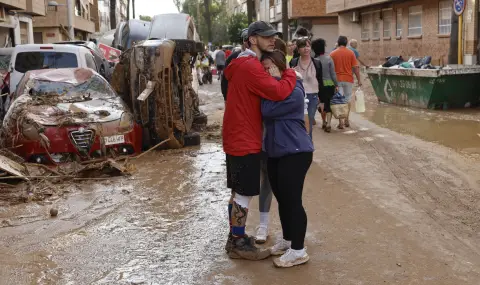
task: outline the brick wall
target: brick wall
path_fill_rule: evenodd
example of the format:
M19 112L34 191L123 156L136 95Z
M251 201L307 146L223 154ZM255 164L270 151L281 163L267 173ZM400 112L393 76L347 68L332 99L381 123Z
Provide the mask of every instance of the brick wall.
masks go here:
M328 15L326 11L326 5L327 0L293 0L292 3L292 11L291 16L292 18L309 17L315 17L324 16Z
M439 35L438 23L439 11L439 0L417 0L389 4L391 5L373 6L358 11L362 13L378 11L381 9L392 9L391 34L390 38L383 38L383 20L381 20L380 29L380 37L376 39L372 39L372 26L370 26L370 36L368 40L361 40L361 23L353 23L350 21L352 12L339 13L339 33L346 36L350 39L354 38L358 40L362 60L369 65L378 65L383 63L386 56L393 55L401 55L406 59L413 56L415 57L432 56L432 60L433 64L446 64L448 58L450 35ZM419 37L408 37L409 6L422 5L422 35ZM402 17L403 23L402 28L403 32L401 37L396 38L396 13L398 9L402 9Z

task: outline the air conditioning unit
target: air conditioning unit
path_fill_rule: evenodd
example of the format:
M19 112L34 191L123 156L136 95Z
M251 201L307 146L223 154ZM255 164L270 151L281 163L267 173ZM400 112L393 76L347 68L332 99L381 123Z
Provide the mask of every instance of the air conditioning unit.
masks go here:
M352 12L350 20L351 22L356 23L360 22L360 15L358 11L353 11L355 12Z

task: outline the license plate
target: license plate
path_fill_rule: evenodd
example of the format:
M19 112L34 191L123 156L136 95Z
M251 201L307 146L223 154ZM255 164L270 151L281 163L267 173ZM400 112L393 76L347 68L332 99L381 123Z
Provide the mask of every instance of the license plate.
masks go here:
M114 136L104 137L105 145L110 145L121 144L125 142L125 138L124 135L118 135Z

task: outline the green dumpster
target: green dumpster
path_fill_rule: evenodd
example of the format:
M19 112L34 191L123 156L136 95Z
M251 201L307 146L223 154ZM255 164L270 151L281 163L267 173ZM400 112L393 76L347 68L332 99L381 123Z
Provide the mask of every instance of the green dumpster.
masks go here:
M391 68L375 67L367 68L367 73L374 89L376 95L379 101L398 105L432 109L464 108L470 106L476 106L480 101L480 66L473 66L451 65L442 69L413 69Z

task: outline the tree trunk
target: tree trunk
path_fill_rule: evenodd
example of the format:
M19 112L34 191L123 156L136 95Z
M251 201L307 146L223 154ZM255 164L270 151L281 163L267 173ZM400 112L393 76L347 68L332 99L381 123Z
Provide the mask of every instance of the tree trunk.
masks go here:
M288 9L288 0L282 0L282 29L283 39L285 42L288 41L289 37L289 31L288 33L289 28Z
M128 0L127 5L127 18L126 16L128 22L129 19L130 21L130 4L131 0Z
M457 64L458 62L458 17L452 9L451 24L450 44L448 58L448 64Z
M132 19L135 19L136 15L135 14L135 0L131 0L132 2L132 10L133 12Z
M116 29L117 24L116 15L116 0L111 0L110 3L110 17L111 29Z
M254 1L256 0L247 0L247 12L248 24L252 23L253 19L254 9Z
M204 16L207 26L207 32L208 42L212 42L212 27L210 11L210 4L211 0L204 0L205 12Z

